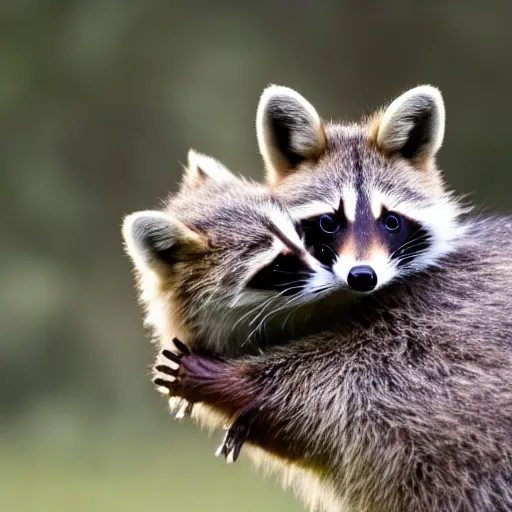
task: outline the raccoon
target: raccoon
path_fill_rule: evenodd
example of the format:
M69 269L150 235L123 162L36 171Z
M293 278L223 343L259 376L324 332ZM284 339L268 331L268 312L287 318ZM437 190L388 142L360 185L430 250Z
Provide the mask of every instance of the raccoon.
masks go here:
M123 223L123 235L127 252L134 264L141 300L146 309L146 324L152 328L161 348L172 348L171 338L178 337L186 344L213 354L230 356L257 351L272 337L268 334L275 328L284 333L280 322L273 326L272 321L281 309L285 316L292 315L292 308L306 307L316 301L323 291L313 284L313 276L331 273L307 251L303 239L303 234L276 197L260 184L235 176L217 160L190 150L180 190L166 202L162 210L137 212L127 216Z
M173 395L204 403L233 419L220 452L235 460L244 442L252 455L281 469L284 483L293 485L312 510L364 512L512 511L512 218L498 215L484 217L474 215L446 187L435 160L444 138L445 111L441 93L432 86L421 86L404 93L383 110L355 125L324 123L310 103L292 89L271 87L263 93L257 116L258 143L266 165L268 183L294 218L301 219L307 247L332 272L315 276L315 285L327 289L332 297L349 291L360 298L344 307L348 314L326 317L322 330L238 359L208 357L183 349L177 354L165 353L168 373L160 372L156 380Z
M261 185L234 175L217 160L190 150L180 190L158 211L143 211L126 216L123 225L123 235L127 252L133 261L141 299L146 311L145 324L152 329L156 341L160 348L173 350L172 338L176 336L200 352L230 356L255 353L276 338L280 340L318 329L315 324L322 316L314 313L316 303L326 294L314 283L319 274L331 273L306 250L300 227L288 214L277 198ZM169 400L170 410L180 419L193 413L200 422L209 427L220 426L226 419L200 406L193 408L191 403L174 397Z

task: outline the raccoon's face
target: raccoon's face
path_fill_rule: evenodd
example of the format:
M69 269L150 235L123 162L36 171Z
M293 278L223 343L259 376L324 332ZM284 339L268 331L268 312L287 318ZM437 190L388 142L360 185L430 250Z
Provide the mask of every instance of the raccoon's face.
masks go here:
M301 221L307 245L318 260L333 271L328 280L332 288L345 288L360 293L372 292L395 280L435 265L454 248L461 231L457 221L462 211L452 197L445 189L434 159L443 139L444 129L444 106L440 93L432 87L422 86L411 90L394 101L387 109L361 124L351 126L324 124L312 106L293 90L272 86L263 94L258 113L258 134L260 149L264 157L270 182L293 216Z
M171 320L158 330L164 333L183 325L196 336L198 329L213 330L221 324L226 331L236 322L251 323L255 317L262 319L279 310L289 308L314 299L317 293L311 278L318 274L331 274L306 249L300 223L293 220L277 199L262 186L235 177L218 162L208 157L191 152L182 188L168 203L164 211L148 211L135 213L125 219L123 231L128 253L134 262L141 282L142 294L149 311L149 323L162 323L162 314Z

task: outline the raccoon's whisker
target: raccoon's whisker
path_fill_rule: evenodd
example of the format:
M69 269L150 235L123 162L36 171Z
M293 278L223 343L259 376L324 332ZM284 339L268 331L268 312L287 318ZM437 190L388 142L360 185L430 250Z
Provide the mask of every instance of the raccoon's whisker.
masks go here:
M271 311L265 315L256 327L251 331L246 339L243 344L244 346L247 342L253 335L256 332L264 325L267 320L278 313L284 309L288 308L294 302L298 301L302 298L300 295L296 297L293 297L288 300L280 307L275 310ZM298 288L297 286L293 287L290 287L284 290L279 295L275 297L276 299L280 297L285 293L293 289ZM262 310L251 322L250 325L252 325L263 312Z
M336 257L338 256L335 250L330 246L326 244L320 243L319 242L318 246L321 246L326 248L331 251L334 256ZM329 268L325 266L324 264L324 268Z
M240 316L235 323L231 328L233 330L241 323L256 312L260 313L258 312L269 303L275 299L275 296L273 296L268 299L262 303L257 305L255 308L250 308L247 312Z
M282 325L283 330L288 320L292 314L294 314L300 306L301 305L300 303L298 304L292 308L286 317ZM297 297L297 299L301 298L303 297Z
M391 253L390 258L393 258L398 252L402 251L406 248L409 248L410 245L417 242L425 240L431 237L431 233L424 233L424 234L410 238L408 241L401 245L401 246Z
M281 270L274 270L271 272L276 273L287 274L301 276L310 277L311 274L309 272L303 271L293 272Z
M406 254L402 254L394 257L393 260L396 261L400 261L404 259L411 258L415 257L418 253L424 252L428 250L428 249L424 247L423 242L419 242L418 244L412 245L408 248L408 252Z
M262 319L249 335L246 341L246 342L251 338L253 334L265 326L265 322L272 317L276 315L281 311L288 308L293 300L297 300L294 297L293 299L284 304L280 307L275 310L271 311L268 312Z
M397 265L401 262L405 260L411 259L411 260L416 258L428 252L428 249L421 249L423 250L418 250L414 252L401 256L395 259L394 261ZM409 266L411 266L415 262L411 261Z
M252 325L253 321L261 314L263 309L268 305L269 305L274 301L279 298L281 294L278 295L273 295L269 298L260 304L259 304L254 308L252 308L239 318L232 327L232 330L234 330L238 324L244 320L251 315L256 313L256 317L248 325Z
M424 246L424 241L418 241L417 243L410 245L407 249L408 251L412 251L405 254L401 254L396 257L395 261L400 259L403 258L409 257L419 252L424 252L428 250L428 249L429 248Z
M276 296L271 299L276 299L280 297L290 291L294 289L300 289L306 281L304 280L298 280L296 281L288 284L295 284L295 286L292 286L287 288L282 291ZM255 317L250 323L249 325L253 325L256 320L261 316L271 301L267 301L267 302L262 310Z
M275 312L276 314L281 311L288 308L291 308L282 325L282 328L284 328L289 317L296 312L298 308L302 305L301 303L303 300L303 296L299 295L299 296L294 297L289 300L280 308ZM292 306L294 302L298 303L294 306Z
M212 301L216 299L218 290L224 286L221 280L215 286L213 290L211 291L208 290L208 286L204 286L204 283L202 283L204 287L204 291L200 294L196 302L200 302L201 298L205 295L209 295L209 297L205 300L203 304L200 305L196 312L197 313L203 309L208 307Z
M281 294L280 294L276 296L273 296L258 306L257 311L257 313L252 319L249 323L250 327L258 318L264 311L266 307L270 305L276 300L280 297ZM255 311L254 310L249 312L250 313L254 313Z
M392 254L393 254L403 249L409 245L410 244L420 240L425 239L431 236L431 234L429 233L423 233L419 235L417 235L418 231L418 229L409 239L395 250Z

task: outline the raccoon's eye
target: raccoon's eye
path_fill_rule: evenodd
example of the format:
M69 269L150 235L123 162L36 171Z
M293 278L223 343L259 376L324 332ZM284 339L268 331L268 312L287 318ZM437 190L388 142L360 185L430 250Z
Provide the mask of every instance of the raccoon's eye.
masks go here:
M401 226L401 222L399 216L393 213L389 213L383 218L383 223L386 229L390 232L394 233L399 231Z
M333 234L340 230L340 225L334 217L330 215L326 214L319 217L319 225L321 229L324 233Z

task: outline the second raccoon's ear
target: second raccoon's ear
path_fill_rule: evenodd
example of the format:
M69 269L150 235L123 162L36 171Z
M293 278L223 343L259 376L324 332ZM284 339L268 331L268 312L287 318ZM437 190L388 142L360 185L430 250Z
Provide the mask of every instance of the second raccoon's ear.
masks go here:
M300 163L306 160L319 158L325 150L326 144L324 128L321 118L311 104L299 94L291 89L279 86L270 86L262 94L257 112L257 135L259 148L264 160L267 171L267 181L273 184L294 171Z
M443 143L445 124L445 109L442 95L438 89L427 85L423 85L412 89L395 99L385 111L378 124L376 139L378 146L387 153L393 153L397 152L407 159L414 159L418 157L434 157Z
M187 227L182 223L163 212L155 211L140 211L127 216L124 220L122 230L126 251L139 271L150 269L156 270L171 266L178 260L180 254L194 246L199 248L203 241L199 235Z
M194 188L203 184L209 180L217 182L229 182L237 179L226 167L217 160L211 157L199 153L192 149L190 149L188 153L188 163L184 173L183 180L184 184L193 188Z

